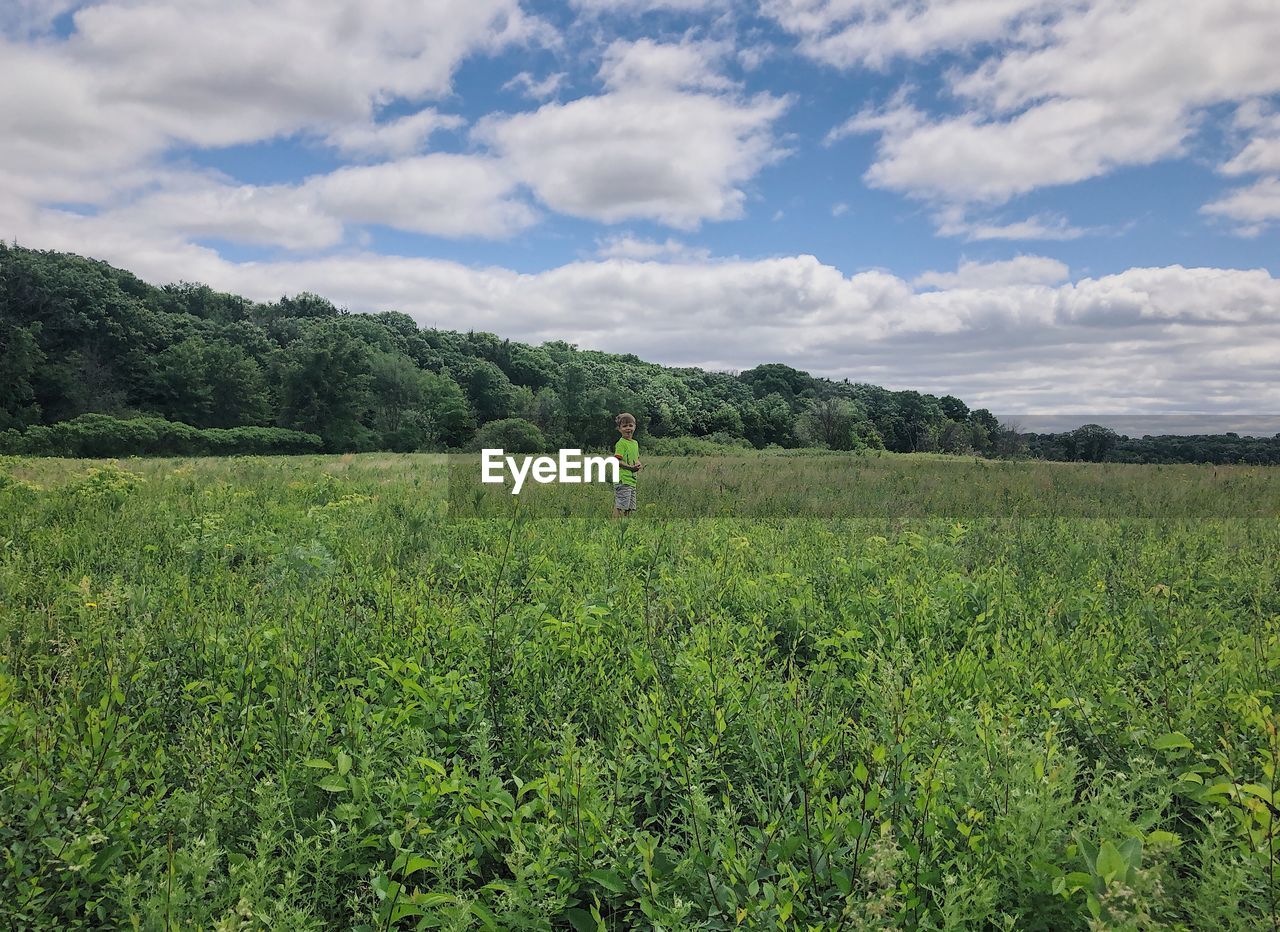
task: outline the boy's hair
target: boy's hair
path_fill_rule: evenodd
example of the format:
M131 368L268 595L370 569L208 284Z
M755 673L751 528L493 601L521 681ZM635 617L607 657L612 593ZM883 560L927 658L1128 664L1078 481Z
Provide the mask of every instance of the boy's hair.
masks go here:
M616 427L621 427L628 422L634 426L637 423L635 417L629 413L621 413L616 416L615 421Z

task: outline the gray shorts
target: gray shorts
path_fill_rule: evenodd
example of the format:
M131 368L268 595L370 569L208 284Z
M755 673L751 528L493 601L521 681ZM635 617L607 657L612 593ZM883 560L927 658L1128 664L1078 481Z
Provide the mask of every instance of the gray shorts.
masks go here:
M631 485L623 484L620 483L615 485L615 509L622 511L633 511L636 507L636 487Z

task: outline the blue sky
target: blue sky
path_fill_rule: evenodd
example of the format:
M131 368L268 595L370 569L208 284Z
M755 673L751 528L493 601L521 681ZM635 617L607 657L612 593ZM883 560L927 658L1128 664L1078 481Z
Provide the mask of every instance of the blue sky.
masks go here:
M0 231L8 240L102 257L156 281L197 280L263 300L311 289L359 311L396 307L428 325L483 329L534 342L558 338L671 363L737 369L776 359L831 376L951 393L1005 412L1274 413L1280 394L1272 372L1280 343L1280 8L1271 0L911 0L678 0L520 4L517 0L279 0L105 0L18 0L0 14L0 79L25 91L0 103Z

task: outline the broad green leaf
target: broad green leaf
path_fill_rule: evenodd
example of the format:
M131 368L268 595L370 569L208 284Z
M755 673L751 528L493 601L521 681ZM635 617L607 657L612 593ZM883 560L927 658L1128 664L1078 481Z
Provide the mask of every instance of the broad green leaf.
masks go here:
M449 905L457 902L457 898L451 894L436 892L428 892L426 893L417 893L412 896L412 900L419 905L428 908L432 908L440 906Z
M1266 802L1273 802L1273 794L1270 789L1260 784L1254 783L1250 783L1240 786L1240 792L1254 796Z
M1100 846L1097 857L1095 872L1109 883L1125 874L1128 864L1120 851L1112 842L1107 841Z
M475 901L469 904L470 912L480 920L486 930L496 930L499 928L496 917L486 906L478 901Z
M611 892L616 893L622 893L626 891L627 887L623 880L615 873L608 870L601 869L588 872L587 877Z
M1093 876L1087 873L1078 871L1074 871L1066 874L1065 879L1068 891L1073 892L1083 889L1089 888L1093 883Z
M334 773L320 780L317 784L318 787L329 792L342 792L347 790L348 788L345 780Z
M403 869L403 875L407 877L420 870L435 866L436 862L432 859L425 857L416 855L408 858Z
M1181 748L1190 749L1193 745L1189 738L1181 732L1171 732L1161 736L1154 741L1153 747L1158 750L1168 750Z
M566 911L565 916L573 927L578 932L597 932L598 928L598 924L590 914L585 910L578 908L571 908Z
M1136 869L1141 866L1142 854L1142 839L1137 837L1131 837L1121 843L1118 848L1127 866L1132 869Z

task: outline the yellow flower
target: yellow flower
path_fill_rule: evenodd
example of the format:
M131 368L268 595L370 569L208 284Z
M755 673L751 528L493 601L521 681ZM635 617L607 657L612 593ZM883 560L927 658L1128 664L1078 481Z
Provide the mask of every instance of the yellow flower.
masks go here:
M84 603L86 608L95 608L99 606L97 602L90 601Z

